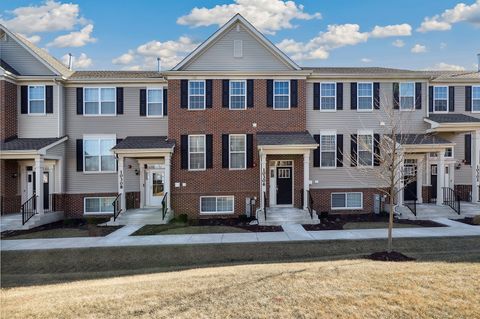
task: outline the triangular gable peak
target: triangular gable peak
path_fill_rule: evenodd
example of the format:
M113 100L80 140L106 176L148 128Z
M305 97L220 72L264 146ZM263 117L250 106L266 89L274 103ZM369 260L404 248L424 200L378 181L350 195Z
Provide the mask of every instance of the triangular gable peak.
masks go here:
M176 66L171 70L176 71L269 71L276 70L280 71L299 70L301 68L272 43L261 33L257 30L244 18L239 14L237 14L199 46L190 54Z

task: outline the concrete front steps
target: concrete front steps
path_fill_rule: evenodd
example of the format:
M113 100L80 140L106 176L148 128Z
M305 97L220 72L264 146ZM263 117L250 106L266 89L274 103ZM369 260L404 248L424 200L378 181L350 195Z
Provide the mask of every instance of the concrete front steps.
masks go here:
M26 225L22 225L22 214L20 213L2 215L0 221L0 231L13 230L26 230L34 228L40 226L58 221L64 219L64 212L47 212L43 214L37 214L27 221Z
M480 204L476 203L465 202L461 202L460 206L461 215L457 214L453 209L448 206L444 205L428 204L417 204L417 215L415 216L410 210L410 209L404 206L397 206L396 211L401 215L397 216L401 219L422 220L430 220L434 218L462 219L466 217L472 217L476 215L480 215Z
M274 207L270 208L266 208L266 221L265 219L265 215L263 211L257 211L257 217L259 225L278 225L301 224L319 224L320 221L316 212L313 212L313 220L308 211L301 209L289 207Z
M104 225L111 226L136 225L152 225L167 224L173 217L173 211L168 211L164 219L162 219L162 209L157 207L153 208L148 208L130 209L125 212L121 212L115 221L113 217Z

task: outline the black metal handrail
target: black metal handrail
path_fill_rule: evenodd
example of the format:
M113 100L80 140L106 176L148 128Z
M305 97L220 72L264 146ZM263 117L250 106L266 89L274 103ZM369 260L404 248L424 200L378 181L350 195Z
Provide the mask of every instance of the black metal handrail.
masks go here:
M443 187L443 204L448 206L452 208L456 213L460 215L461 213L460 201L460 197L455 191L455 190L449 187Z
M164 195L161 204L162 202L162 220L164 220L167 213L168 212L167 197L168 192L167 191Z
M416 195L408 189L405 188L405 189L409 194L413 195L414 200L404 200L404 203L407 208L416 216L417 216L417 203L418 199Z
M21 205L22 219L22 225L25 225L36 213L36 203L37 195L34 193L32 197L31 197Z
M267 216L266 212L268 204L267 206L267 199L266 192L263 192L264 202L264 207L263 209L264 213L264 217L265 221L267 220Z
M120 204L121 199L120 197L121 195L119 192L112 203L114 209L113 214L114 221L116 221L117 217L118 217L122 210L121 207L121 202Z
M313 203L313 198L310 191L309 190L307 191L308 197L308 203L307 207L311 217L312 220L313 218L313 207L314 201Z

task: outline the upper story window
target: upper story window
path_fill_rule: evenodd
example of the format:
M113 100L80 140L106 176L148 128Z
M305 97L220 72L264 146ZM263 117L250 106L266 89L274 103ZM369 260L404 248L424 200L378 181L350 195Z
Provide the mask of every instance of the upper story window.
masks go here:
M83 140L84 160L84 172L116 172L116 160L114 155L111 149L115 146L116 142L115 136L84 136Z
M411 82L407 82L409 83L400 83L399 86L399 98L400 110L414 110L415 104L415 83Z
M149 88L151 89L147 89L147 116L152 117L159 117L163 116L163 88Z
M206 164L205 135L189 135L188 148L189 170L205 170Z
M246 169L246 135L244 134L234 135L236 134L230 134L229 137L229 153L230 159L229 161L230 165L230 169Z
M472 111L475 112L480 112L480 86L472 86Z
M230 98L230 109L245 109L246 107L246 81L244 80L230 80L229 82Z
M275 80L274 83L274 109L289 109L290 107L290 81L286 80L285 81L279 80Z
M358 147L357 156L357 162L359 166L373 166L373 153L374 155L373 148L374 145L373 140L373 134L371 133L367 133L363 132L365 133L359 133L358 136L357 149Z
M433 89L433 96L434 112L448 112L448 87L446 86L435 86Z
M116 88L84 88L84 115L116 115Z
M325 110L329 111L336 110L336 83L320 83L320 110Z
M188 109L193 110L201 110L205 109L205 81L203 80L190 80L188 83Z
M336 167L336 148L337 150L336 141L336 132L321 132L320 137L320 156L321 162L320 166L323 168L332 168Z
M45 106L46 106L45 99L45 86L41 85L42 86L29 86L28 89L28 96L29 114L44 114L46 113Z
M358 104L357 110L369 111L373 110L373 83L358 83L358 93L357 97L358 99L357 106Z

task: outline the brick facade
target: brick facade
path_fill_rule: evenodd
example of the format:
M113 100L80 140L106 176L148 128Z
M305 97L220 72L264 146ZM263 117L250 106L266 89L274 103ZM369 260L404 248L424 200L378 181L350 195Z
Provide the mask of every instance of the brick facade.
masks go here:
M7 213L18 213L20 210L21 201L21 197L18 191L20 179L20 175L18 169L18 164L16 160L0 160L0 192L1 200L0 198L1 212L2 214Z
M0 142L13 137L17 135L17 86L10 82L1 79L0 84Z
M310 189L311 194L314 202L313 209L317 211L318 215L322 212L327 212L333 214L342 214L365 213L370 213L374 212L374 194L382 194L378 189L374 188L333 188L331 189ZM359 210L331 210L331 194L338 192L363 192L363 209Z
M65 217L70 218L79 218L84 217L84 197L114 197L118 194L114 193L95 193L93 194L64 194L64 207Z

